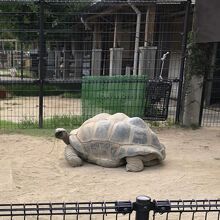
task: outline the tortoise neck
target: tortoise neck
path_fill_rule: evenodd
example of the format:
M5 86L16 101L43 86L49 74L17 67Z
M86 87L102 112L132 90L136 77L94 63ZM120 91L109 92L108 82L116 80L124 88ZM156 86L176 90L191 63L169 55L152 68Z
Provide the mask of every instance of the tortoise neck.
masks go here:
M70 144L69 139L69 134L67 132L64 134L63 140L68 146Z

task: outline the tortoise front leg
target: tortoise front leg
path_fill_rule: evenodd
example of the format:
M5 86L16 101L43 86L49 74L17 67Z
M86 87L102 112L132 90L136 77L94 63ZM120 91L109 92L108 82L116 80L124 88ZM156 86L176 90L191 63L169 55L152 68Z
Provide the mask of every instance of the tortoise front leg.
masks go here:
M139 156L136 156L132 157L126 157L126 163L127 161L126 167L126 171L137 172L142 171L144 169L144 165L141 157Z
M65 157L69 164L74 167L81 166L82 164L82 159L78 156L76 152L73 148L72 146L68 145L67 145L65 149Z

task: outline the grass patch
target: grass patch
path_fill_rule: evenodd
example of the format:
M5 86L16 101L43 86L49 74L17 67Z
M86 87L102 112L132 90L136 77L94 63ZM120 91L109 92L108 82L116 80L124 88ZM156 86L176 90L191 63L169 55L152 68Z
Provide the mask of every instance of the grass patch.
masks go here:
M42 127L47 128L52 128L63 127L71 129L78 128L83 122L83 118L80 116L67 116L63 115L65 116L55 116L49 119L45 119L43 123L45 125Z
M10 121L0 120L0 128L2 129L6 129L17 128L17 123L15 123Z
M81 92L63 92L65 93L61 94L61 98L81 98Z
M33 85L26 83L28 84L18 84L10 85L6 86L6 90L14 96L39 96L39 92L40 86L36 84L37 85ZM54 85L44 85L44 95L46 96L50 96L59 95L64 92L60 90L59 87L58 87Z
M38 122L39 121L33 120L24 120L16 125L18 125L18 128L24 129L29 128L33 128L31 129L38 128L39 127Z
M171 127L176 127L180 126L176 124L174 120L175 119L167 118L167 120L163 121L146 121L147 125L152 128L156 128Z
M14 96L26 96L30 97L35 96L39 96L40 85L38 84L31 84L27 82L27 84L18 84L8 85L4 86L4 88L7 92L7 96L11 97ZM62 98L81 98L81 91L73 91L72 88L69 87L61 84L57 85L49 84L44 84L43 87L43 95L46 96L54 96L61 95Z
M38 128L38 123L37 121L29 120L24 120L21 122L17 123L9 121L1 120L0 121L0 129L13 129L11 130L16 129L27 129L27 128L29 129Z
M35 76L35 72L29 70L23 69L23 77L27 78L31 78ZM6 70L1 70L1 72L0 76L11 77L12 75L10 69L4 69ZM21 71L20 69L16 69L17 72L15 73L15 77L21 77Z
M12 128L8 128L6 129L0 129L0 132L6 134L23 134L32 136L41 137L54 137L54 129L20 129Z
M30 78L34 77L36 74L34 71L27 70L23 69L23 77ZM21 77L21 70L17 70L16 77Z
M59 127L63 127L67 129L67 130L71 130L80 127L83 122L83 120L81 116L54 116L54 117L47 119L43 120L43 128L39 130L39 126L38 121L34 120L25 120L19 123L15 123L13 122L0 120L0 131L3 133L12 133L27 134L33 136L39 136L50 137L54 136L54 129Z

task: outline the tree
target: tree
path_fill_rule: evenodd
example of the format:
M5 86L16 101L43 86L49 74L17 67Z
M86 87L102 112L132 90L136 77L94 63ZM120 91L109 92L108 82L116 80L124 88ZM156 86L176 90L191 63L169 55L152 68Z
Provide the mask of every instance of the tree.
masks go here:
M39 1L32 1L25 3L13 1L13 2L6 1L0 3L0 21L2 29L1 28L0 39L11 38L15 38L22 42L29 41L34 41L38 40L38 35L40 23L39 10ZM46 32L50 33L47 39L61 39L65 40L66 36L62 34L67 33L73 32L76 22L80 22L80 13L86 8L90 6L90 2L81 2L83 3L73 1L66 3L64 1L57 3L46 1L45 4L44 17L45 15L45 26ZM56 34L61 30L62 36L57 36Z

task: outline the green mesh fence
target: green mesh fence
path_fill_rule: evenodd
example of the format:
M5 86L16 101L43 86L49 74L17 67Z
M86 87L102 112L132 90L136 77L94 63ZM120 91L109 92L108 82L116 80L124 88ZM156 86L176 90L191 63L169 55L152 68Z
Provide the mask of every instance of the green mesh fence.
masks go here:
M84 120L85 120L99 113L104 112L112 114L119 112L122 112L126 114L131 117L135 116L142 117L144 116L145 107L146 99L146 83L147 85L146 76L89 76L83 77L82 84L82 111Z

